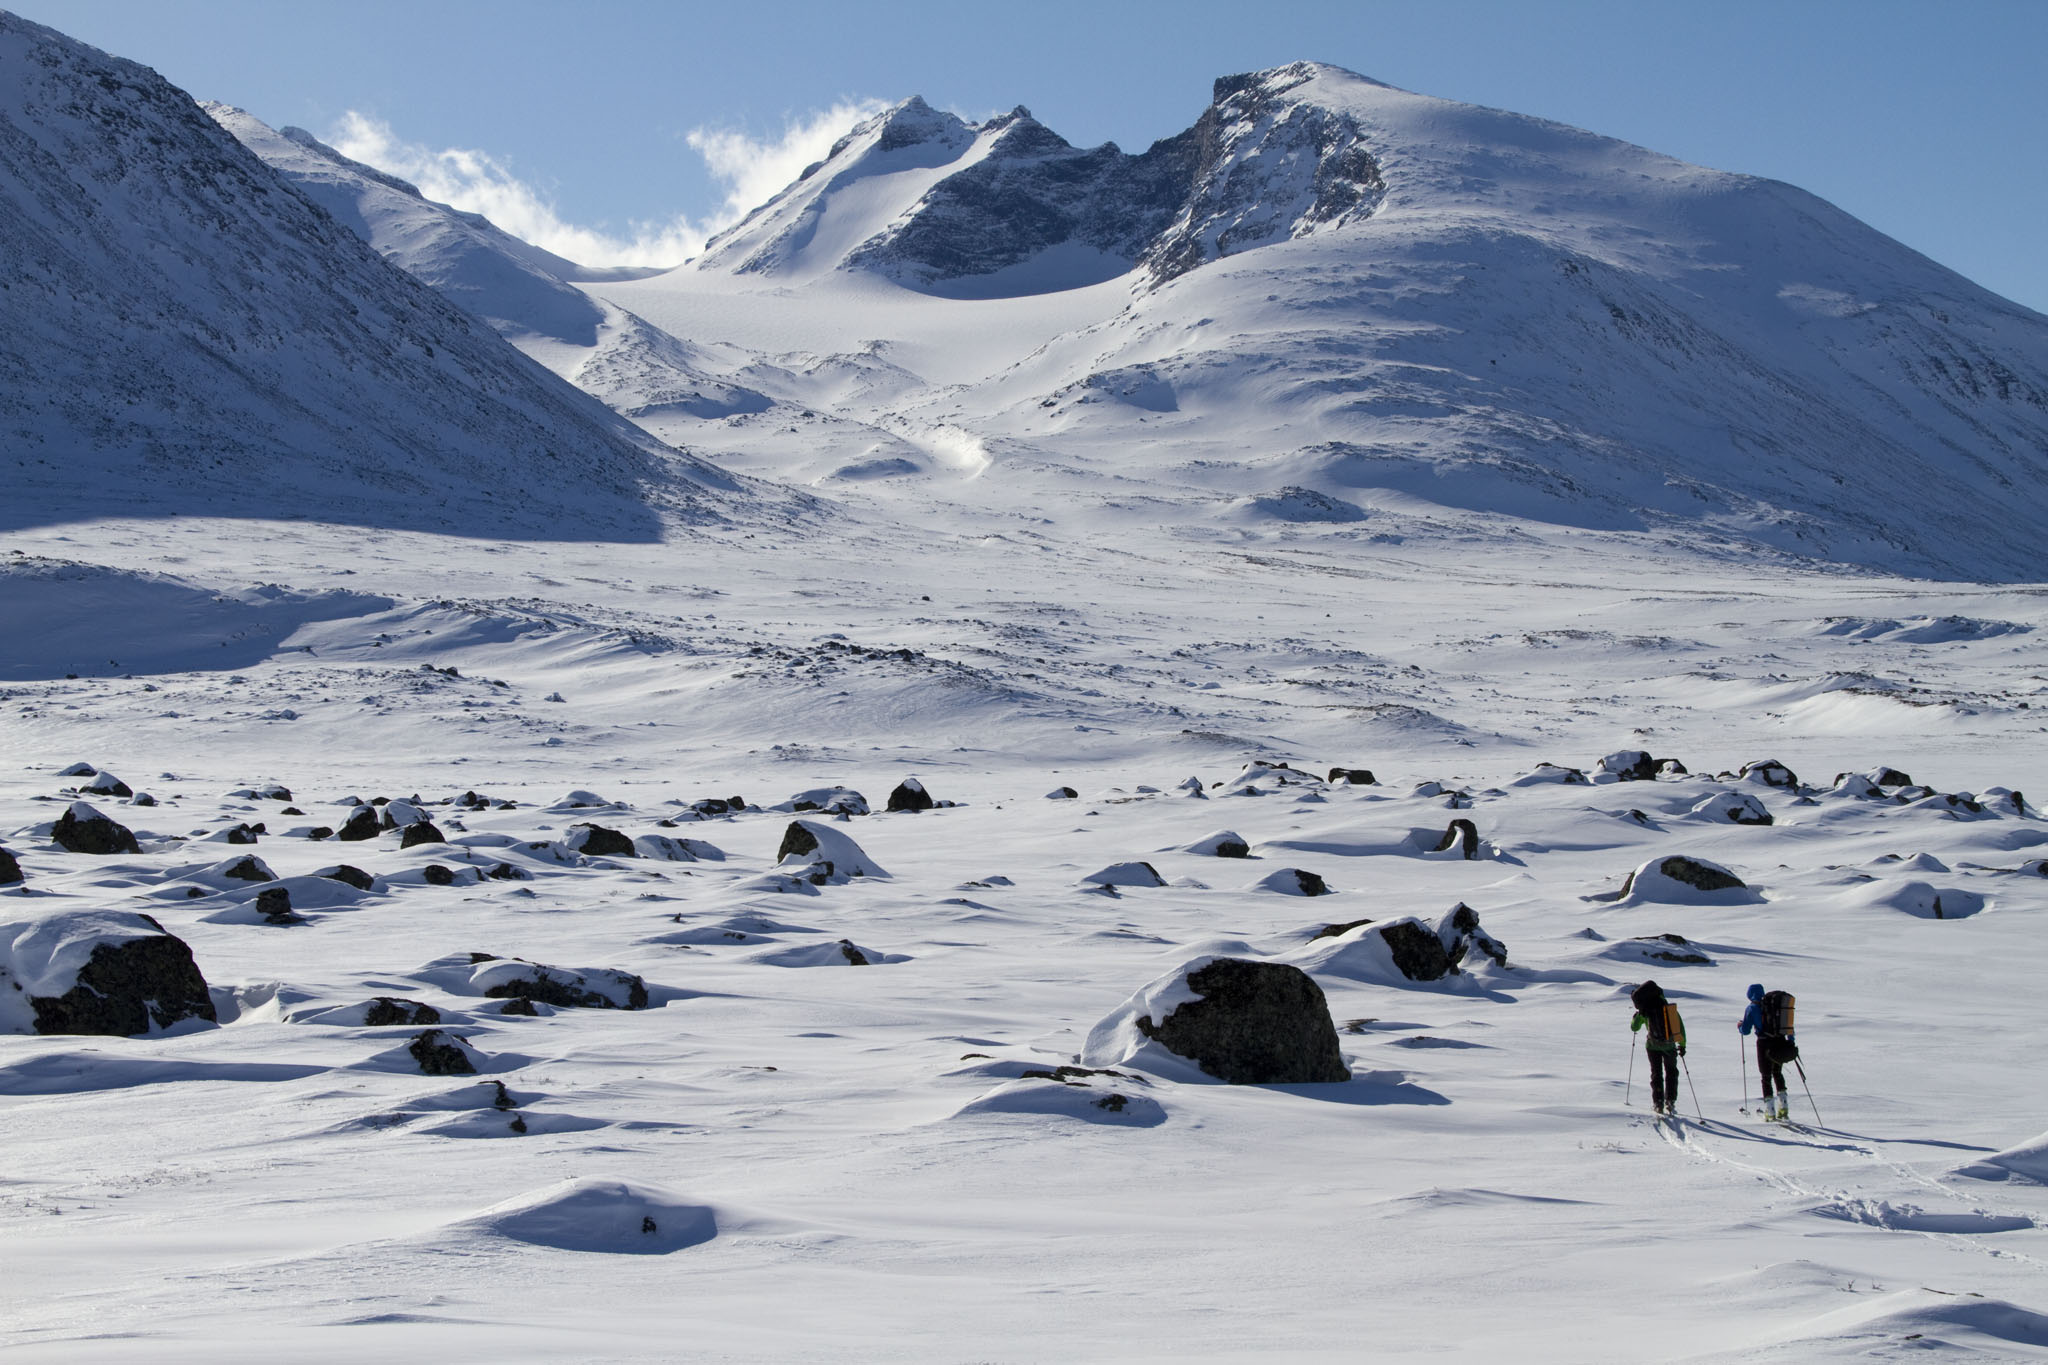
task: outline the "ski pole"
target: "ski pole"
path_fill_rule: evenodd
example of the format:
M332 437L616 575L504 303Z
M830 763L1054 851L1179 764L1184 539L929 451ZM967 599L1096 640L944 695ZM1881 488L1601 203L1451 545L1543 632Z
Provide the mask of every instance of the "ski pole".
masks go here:
M1704 1122L1704 1114L1698 1100L1696 1090L1690 1076L1689 1067L1686 1063L1683 1052L1679 1053L1679 1059L1695 1104L1696 1115Z
M1749 1112L1746 1105L1747 1093L1746 1054L1742 1036L1738 1034L1738 1056L1742 1079L1742 1087L1739 1111L1745 1115Z
M1632 1085L1633 1061L1636 1054L1636 1039L1632 1031L1631 1051L1628 1084L1625 1094L1625 1105L1632 1107Z
M1802 1081L1802 1086L1808 1095L1810 1105L1814 1110L1816 1118L1816 1123L1824 1126L1824 1121L1821 1117L1811 1095L1810 1086L1797 1056L1792 1059Z

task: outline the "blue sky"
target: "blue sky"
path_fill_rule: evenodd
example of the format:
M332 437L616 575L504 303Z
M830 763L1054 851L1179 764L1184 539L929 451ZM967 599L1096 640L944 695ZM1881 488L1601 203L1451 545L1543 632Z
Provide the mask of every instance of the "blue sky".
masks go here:
M350 0L15 0L16 11L158 70L188 90L386 157L400 173L477 180L478 205L553 216L505 226L541 236L552 221L587 258L635 237L678 241L731 215L731 197L756 195L826 132L818 116L915 94L974 117L1022 103L1073 143L1140 147L1189 125L1207 102L1211 78L1309 56L1414 90L1558 119L1704 164L1791 180L2002 294L2048 312L2048 157L2047 2L2004 0L1718 3L1265 3L816 4L542 3L538 0ZM437 158L450 148L483 153L488 161Z

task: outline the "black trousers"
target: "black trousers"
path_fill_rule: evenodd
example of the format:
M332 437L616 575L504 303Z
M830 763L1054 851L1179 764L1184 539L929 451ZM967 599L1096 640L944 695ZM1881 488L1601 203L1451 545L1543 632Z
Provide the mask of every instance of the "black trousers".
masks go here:
M1782 1069L1782 1064L1771 1060L1767 1054L1766 1039L1760 1035L1756 1038L1756 1057L1758 1069L1762 1079L1762 1090L1764 1098L1769 1099L1774 1091L1781 1094L1786 1093L1787 1089Z
M1646 1051L1649 1061L1651 1089L1654 1107L1659 1110L1675 1109L1678 1097L1678 1063L1675 1051L1662 1051L1651 1049Z

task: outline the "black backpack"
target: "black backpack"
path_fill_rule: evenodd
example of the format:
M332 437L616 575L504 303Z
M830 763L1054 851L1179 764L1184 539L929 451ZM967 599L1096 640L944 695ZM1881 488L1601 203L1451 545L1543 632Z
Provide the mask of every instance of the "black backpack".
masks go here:
M1784 991L1769 991L1759 1001L1759 1036L1766 1056L1774 1063L1781 1065L1799 1057L1793 1038L1796 997Z

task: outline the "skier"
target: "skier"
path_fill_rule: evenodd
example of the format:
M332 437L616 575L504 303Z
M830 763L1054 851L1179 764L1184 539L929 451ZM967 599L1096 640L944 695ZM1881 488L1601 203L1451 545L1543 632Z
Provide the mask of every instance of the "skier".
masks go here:
M1798 1056L1793 1027L1793 997L1782 991L1766 992L1761 983L1752 983L1747 990L1749 1004L1738 1025L1739 1034L1746 1037L1754 1031L1756 1035L1756 1058L1761 1080L1766 1120L1789 1121L1789 1103L1782 1066Z
M1646 1050L1649 1061L1653 1105L1659 1114L1675 1113L1678 1094L1678 1059L1685 1054L1685 1036L1683 1022L1677 1008L1666 1000L1660 986L1653 981L1645 981L1632 993L1631 1000L1637 1011L1631 1022L1632 1033L1648 1027L1649 1033Z

